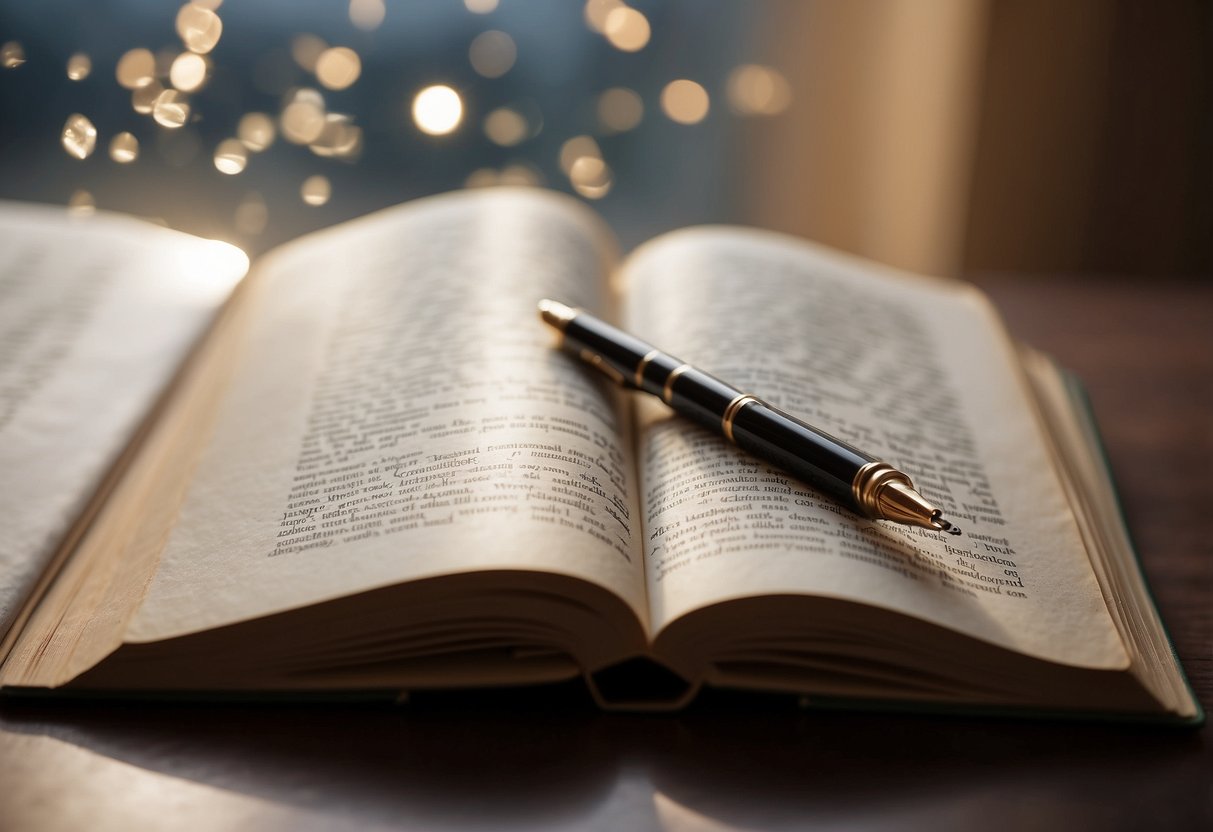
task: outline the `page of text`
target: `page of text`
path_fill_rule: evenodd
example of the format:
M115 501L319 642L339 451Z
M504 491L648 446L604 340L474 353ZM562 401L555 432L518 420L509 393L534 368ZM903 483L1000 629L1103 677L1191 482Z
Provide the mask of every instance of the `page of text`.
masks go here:
M272 256L252 279L269 281L269 306L254 324L247 363L238 373L157 574L127 638L151 641L419 578L482 569L535 569L580 577L611 589L644 617L646 610L627 422L623 396L557 351L536 313L537 299L550 295L605 312L606 276L613 254L608 234L586 210L565 197L499 189L433 198L387 211L301 241Z
M861 518L794 479L655 404L644 403L637 437L653 629L688 611L720 600L773 593L813 594L854 600L904 612L1031 655L1089 666L1122 666L1125 658L1010 355L1007 340L983 299L963 285L904 275L769 233L706 229L674 234L645 247L629 265L627 326L665 350L906 471L924 495L965 531L959 538Z
M172 232L128 218L104 215L71 218L62 208L7 203L0 206L0 612L0 640L50 558L187 353L247 267L247 259L234 248Z

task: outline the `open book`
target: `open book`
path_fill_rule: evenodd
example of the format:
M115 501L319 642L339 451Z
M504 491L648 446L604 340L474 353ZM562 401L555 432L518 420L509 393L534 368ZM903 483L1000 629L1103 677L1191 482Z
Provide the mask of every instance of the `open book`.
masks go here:
M622 261L604 223L573 199L535 190L490 189L425 199L308 236L262 258L217 315L212 310L244 265L205 242L117 217L72 218L23 205L0 211L0 497L4 689L188 694L387 691L550 682L584 676L603 705L677 708L705 685L792 692L816 701L1101 714L1190 722L1201 718L1143 581L1087 414L1072 386L1049 360L1014 344L981 294L964 283L914 276L771 233L726 227L682 230L653 240ZM534 307L542 296L577 304L897 466L966 533L958 538L862 519L648 399L634 398L554 346Z

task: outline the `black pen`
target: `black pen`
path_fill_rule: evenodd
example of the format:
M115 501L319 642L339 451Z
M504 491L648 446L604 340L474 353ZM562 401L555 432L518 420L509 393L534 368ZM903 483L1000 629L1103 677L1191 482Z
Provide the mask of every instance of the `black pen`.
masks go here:
M711 376L581 310L547 299L539 302L540 317L560 334L562 347L574 353L619 384L660 396L669 407L710 429L721 432L730 442L786 471L865 517L957 534L962 531L942 517L942 513L917 492L908 476L894 467L771 406L757 398Z

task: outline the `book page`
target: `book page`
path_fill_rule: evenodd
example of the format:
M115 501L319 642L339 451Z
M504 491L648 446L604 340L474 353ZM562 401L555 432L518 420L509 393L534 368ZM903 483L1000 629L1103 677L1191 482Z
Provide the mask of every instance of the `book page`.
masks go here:
M564 297L607 314L607 272L615 254L609 234L585 207L568 198L529 190L496 189L431 198L393 209L306 238L270 256L251 279L265 282L266 307L253 313L247 363L238 371L147 596L127 634L128 641L150 641L212 628L416 579L486 569L526 569L575 576L605 587L629 603L643 622L646 608L639 544L633 540L637 514L625 397L557 352L535 309L539 297Z
M190 349L247 268L247 258L234 247L173 232L129 218L105 215L74 217L61 208L7 203L0 205L0 530L0 640L64 539Z
M1045 446L1007 338L985 299L965 284L912 276L769 233L704 228L675 233L647 245L628 262L626 326L659 347L900 468L965 533L959 538L862 518L652 401L643 401L637 436L653 631L691 610L727 599L770 594L806 594L846 599L902 612L1032 656L1090 667L1124 667L1127 659L1100 593L1075 522Z

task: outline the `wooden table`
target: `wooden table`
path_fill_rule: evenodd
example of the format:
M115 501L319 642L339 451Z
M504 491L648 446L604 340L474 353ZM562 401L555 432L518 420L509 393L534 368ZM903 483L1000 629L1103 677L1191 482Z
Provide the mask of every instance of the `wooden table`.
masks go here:
M808 828L1036 829L1213 828L1213 732L1120 726L811 712L726 697L674 718L597 714L571 690L536 700L514 695L451 697L394 708L14 704L0 705L0 829L335 829L348 828L487 829ZM1021 338L1053 353L1085 379L1147 573L1197 694L1207 708L1213 698L1213 283L992 276L981 279Z

